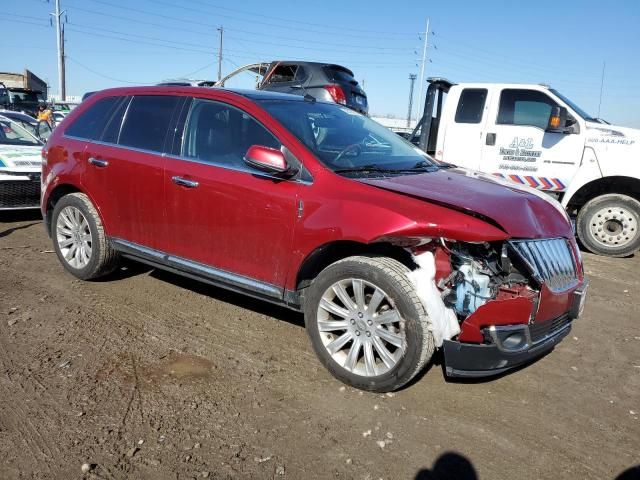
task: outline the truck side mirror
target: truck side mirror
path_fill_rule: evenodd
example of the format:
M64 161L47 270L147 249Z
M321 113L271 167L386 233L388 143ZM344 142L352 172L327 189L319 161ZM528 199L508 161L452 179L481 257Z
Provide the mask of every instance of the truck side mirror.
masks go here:
M568 113L566 108L561 106L554 106L551 110L547 127L545 132L558 133L566 133L567 121L567 117Z

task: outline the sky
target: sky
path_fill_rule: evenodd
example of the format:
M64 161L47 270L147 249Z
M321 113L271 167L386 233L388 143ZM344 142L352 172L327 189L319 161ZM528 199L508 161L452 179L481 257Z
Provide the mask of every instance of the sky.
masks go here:
M407 117L410 73L418 74L414 96L420 93L419 83L427 17L430 23L425 77L440 76L457 83L466 81L544 83L554 87L592 115L613 123L640 129L640 0L584 0L511 2L494 0L472 1L393 0L298 2L274 0L60 0L64 12L67 95L77 95L108 87L152 83L175 78L217 79L219 27L224 27L222 75L243 64L273 60L292 59L339 63L351 69L368 94L371 114ZM52 93L59 93L55 30L49 23L55 0L0 0L0 71L20 72L27 68L48 82ZM250 87L254 80L248 73L229 83L230 87ZM600 94L604 62L604 78L601 103Z

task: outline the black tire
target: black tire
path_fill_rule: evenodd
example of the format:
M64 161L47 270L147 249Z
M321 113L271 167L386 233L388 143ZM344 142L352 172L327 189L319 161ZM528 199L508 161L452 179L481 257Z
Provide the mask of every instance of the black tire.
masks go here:
M305 299L305 324L313 347L319 359L336 378L349 385L359 389L377 392L387 392L401 388L421 371L430 359L434 351L433 337L429 329L429 320L423 305L417 296L413 285L406 275L410 270L398 261L385 257L373 257L353 256L339 261L324 269L311 284ZM358 375L343 366L334 359L324 345L318 325L318 308L325 291L337 282L350 278L361 279L382 289L393 303L403 320L406 345L404 352L393 368L380 375Z
M618 194L607 194L595 198L586 203L579 211L577 218L576 226L578 237L585 248L596 254L613 257L624 257L629 256L636 252L640 247L640 202L629 196Z
M119 257L106 236L99 216L95 208L87 196L82 193L72 193L61 198L56 204L53 211L51 226L51 236L54 248L59 260L66 270L78 278L85 280L95 279L111 273L117 268ZM79 210L87 221L91 239L91 253L87 264L81 268L74 267L65 258L58 240L57 227L58 219L61 213L66 207L73 207Z

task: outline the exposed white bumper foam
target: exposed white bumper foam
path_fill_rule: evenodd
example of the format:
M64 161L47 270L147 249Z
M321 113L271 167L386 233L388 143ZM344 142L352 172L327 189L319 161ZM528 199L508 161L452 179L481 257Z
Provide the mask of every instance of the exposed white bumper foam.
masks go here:
M447 308L442 301L441 294L436 285L435 278L436 269L434 255L430 252L426 252L419 255L414 256L414 260L419 267L408 274L408 277L415 286L417 295L423 304L430 320L430 328L434 338L435 347L441 347L443 343L444 339L451 339L460 333L460 329L456 315L453 309Z

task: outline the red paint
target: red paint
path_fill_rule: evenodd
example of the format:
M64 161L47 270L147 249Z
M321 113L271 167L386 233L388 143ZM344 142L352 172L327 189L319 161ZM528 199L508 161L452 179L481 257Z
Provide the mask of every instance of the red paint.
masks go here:
M269 169L274 169L281 172L287 170L287 164L281 151L272 148L256 145L252 145L247 151L245 158L258 168L265 167Z
M431 202L456 208L471 214L478 214L495 222L512 238L541 238L560 237L573 238L573 233L564 213L549 204L548 200L527 192L520 187L512 187L496 181L490 175L478 175L474 172L460 169L449 169L421 175L412 175L382 179L368 179L361 182L402 193Z
M385 179L357 180L345 178L327 170L302 143L250 99L227 90L186 87L140 87L115 89L95 94L75 109L49 139L47 161L43 168L43 214L51 192L62 184L86 192L98 210L107 235L117 237L292 290L296 289L297 274L304 260L320 247L335 241L412 243L417 245L429 238L443 238L468 242L499 241L511 238L574 237L564 215L547 202L528 192L489 181L488 177L456 169ZM107 95L138 95L143 94L192 96L225 102L248 113L268 128L314 177L310 184L267 179L255 174L118 147L93 144L64 137L64 129L89 106ZM529 293L504 291L498 299L487 303L463 322L461 341L483 341L478 332L484 325L524 323L528 321L533 299ZM542 288L539 318L552 318L558 311L567 309L569 294L554 295ZM451 272L447 253L438 245L435 250L438 279L445 277ZM173 175L199 182L198 188L190 189L172 182ZM89 157L108 161L108 167L102 169L88 163Z
M481 306L472 314L467 317L461 324L461 332L458 339L463 342L468 342L479 343L483 342L483 336L481 330L486 327L494 325L502 325L527 324L530 320L534 304L537 293L530 290L523 286L515 289L501 289L498 294L495 300L490 301Z

